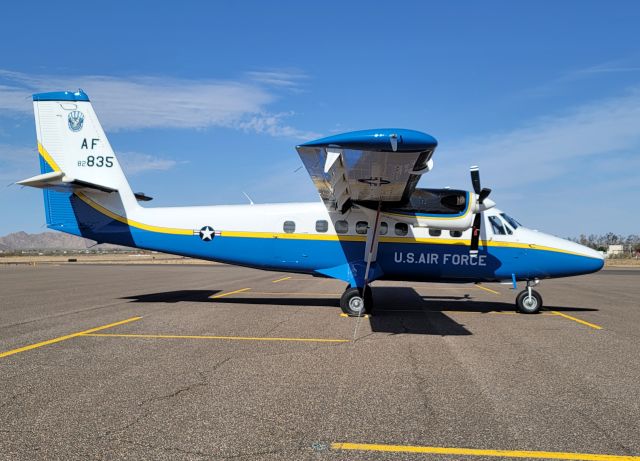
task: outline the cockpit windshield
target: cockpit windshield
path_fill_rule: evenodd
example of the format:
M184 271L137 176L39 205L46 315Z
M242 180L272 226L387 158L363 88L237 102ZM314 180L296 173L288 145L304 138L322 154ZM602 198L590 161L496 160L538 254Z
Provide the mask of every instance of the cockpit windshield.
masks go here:
M501 220L496 216L489 216L488 218L492 228L493 233L497 235L506 235L506 231L504 226Z
M505 213L500 213L500 215L514 230L521 226L521 224L513 218L508 215Z

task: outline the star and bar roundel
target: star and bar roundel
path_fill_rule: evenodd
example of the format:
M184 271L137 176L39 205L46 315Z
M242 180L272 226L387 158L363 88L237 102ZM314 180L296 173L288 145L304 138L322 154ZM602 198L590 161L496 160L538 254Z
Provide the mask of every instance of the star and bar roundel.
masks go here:
M194 235L198 235L202 241L208 242L213 240L213 238L217 235L219 235L219 232L214 231L214 229L210 226L203 226L202 228L198 230L194 230L193 233Z

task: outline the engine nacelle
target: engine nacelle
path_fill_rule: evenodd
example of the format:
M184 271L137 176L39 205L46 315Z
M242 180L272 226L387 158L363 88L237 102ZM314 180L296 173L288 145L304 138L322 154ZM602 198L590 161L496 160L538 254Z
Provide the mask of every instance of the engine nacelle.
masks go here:
M496 205L487 198L480 206L477 195L469 191L449 189L416 189L412 195L409 202L402 206L395 206L383 207L382 212L390 218L409 224L415 227L425 227L437 229L463 231L472 227L475 214Z

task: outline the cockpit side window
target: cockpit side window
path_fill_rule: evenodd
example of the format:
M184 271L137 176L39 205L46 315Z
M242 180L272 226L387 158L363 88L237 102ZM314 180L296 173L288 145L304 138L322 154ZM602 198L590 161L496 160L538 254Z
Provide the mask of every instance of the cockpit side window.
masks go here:
M504 226L501 220L496 216L489 216L488 218L492 228L494 234L499 235L506 235L506 231Z
M521 224L513 218L508 215L505 213L501 213L500 215L514 230L521 226Z

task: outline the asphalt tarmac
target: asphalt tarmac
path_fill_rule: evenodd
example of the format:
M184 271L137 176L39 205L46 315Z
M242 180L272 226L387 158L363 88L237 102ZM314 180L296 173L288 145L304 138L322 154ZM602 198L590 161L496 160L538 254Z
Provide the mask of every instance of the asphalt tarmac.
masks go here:
M539 315L514 314L515 292L505 285L374 283L375 316L361 319L341 317L337 301L345 285L336 281L289 274L270 273L229 266L64 265L0 266L0 459L307 459L312 460L351 459L537 459L640 460L640 270L609 269L593 275L542 282L540 289L547 310Z

